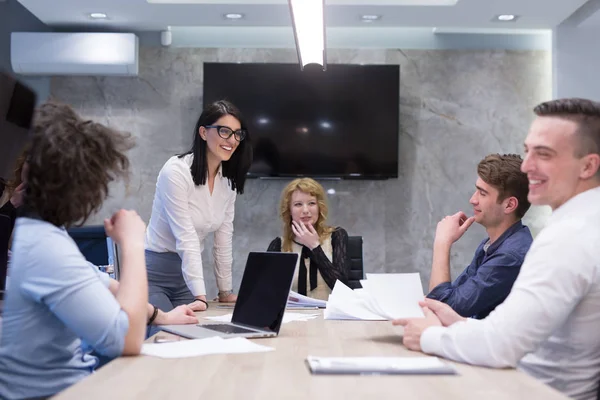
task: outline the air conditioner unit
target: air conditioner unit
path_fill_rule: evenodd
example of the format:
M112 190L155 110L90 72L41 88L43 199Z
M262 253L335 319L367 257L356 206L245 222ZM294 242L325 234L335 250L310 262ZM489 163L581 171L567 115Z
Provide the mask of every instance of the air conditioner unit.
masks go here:
M138 56L138 39L136 35L129 33L50 33L28 32L12 32L11 37L11 64L15 73L26 75L109 75L134 76L138 74L139 61Z

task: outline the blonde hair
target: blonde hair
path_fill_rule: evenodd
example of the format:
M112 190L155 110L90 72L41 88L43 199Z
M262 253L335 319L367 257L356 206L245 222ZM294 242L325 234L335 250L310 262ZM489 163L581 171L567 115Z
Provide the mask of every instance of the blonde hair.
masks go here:
M290 206L292 194L297 190L310 195L316 197L319 210L319 216L316 224L315 229L319 236L319 240L321 243L335 230L326 224L328 209L326 194L322 186L317 182L310 178L300 178L294 180L287 185L282 192L279 209L279 214L283 224L282 252L291 252L294 235L291 228L291 224L292 220L291 215Z

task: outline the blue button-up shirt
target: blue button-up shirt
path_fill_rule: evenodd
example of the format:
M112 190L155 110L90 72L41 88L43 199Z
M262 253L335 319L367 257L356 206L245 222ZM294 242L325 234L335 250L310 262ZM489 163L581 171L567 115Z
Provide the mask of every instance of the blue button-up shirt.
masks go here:
M492 310L506 299L518 275L526 254L533 240L529 228L518 221L505 231L486 251L484 247L488 239L483 240L477 249L471 263L457 278L454 282L443 282L436 287L426 296L448 304L461 316L479 319L485 318Z

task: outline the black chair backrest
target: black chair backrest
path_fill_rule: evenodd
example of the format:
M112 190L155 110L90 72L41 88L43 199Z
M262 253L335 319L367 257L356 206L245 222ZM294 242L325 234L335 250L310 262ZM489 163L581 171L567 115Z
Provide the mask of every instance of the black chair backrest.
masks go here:
M87 260L95 265L108 265L108 251L104 226L100 225L95 226L87 226L69 229L68 233L74 240L78 246L81 252Z
M351 260L351 265L349 278L348 283L349 287L353 289L358 288L362 288L360 280L364 278L363 263L363 252L362 248L363 242L362 236L348 236L348 249L349 256Z

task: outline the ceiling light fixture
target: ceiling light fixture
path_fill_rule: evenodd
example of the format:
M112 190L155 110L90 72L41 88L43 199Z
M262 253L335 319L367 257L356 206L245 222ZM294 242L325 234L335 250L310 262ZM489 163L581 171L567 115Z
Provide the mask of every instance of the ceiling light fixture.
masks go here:
M502 22L512 22L516 21L517 17L516 15L508 14L502 14L504 15L499 15L494 18L494 20Z
M94 12L89 14L89 17L93 19L107 19L107 14L98 12Z
M239 13L228 13L224 15L225 18L231 20L238 20L243 18L244 16L243 14Z
M294 35L300 64L302 71L307 64L317 64L322 66L323 70L326 70L325 55L325 37L324 14L324 0L288 0L293 24Z

